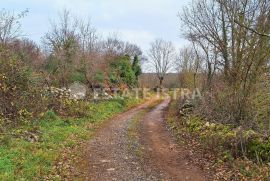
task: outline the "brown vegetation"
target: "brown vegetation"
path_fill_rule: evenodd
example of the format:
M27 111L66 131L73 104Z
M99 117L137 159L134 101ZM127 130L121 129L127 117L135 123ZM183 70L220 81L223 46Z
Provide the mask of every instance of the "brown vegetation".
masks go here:
M269 15L270 5L269 1L229 1L207 0L195 1L190 7L186 7L184 11L179 16L185 28L185 37L191 41L193 49L188 52L183 49L182 60L189 59L187 62L197 68L188 69L194 76L194 81L198 71L202 74L202 81L201 87L205 92L205 97L202 101L202 113L213 121L217 121L255 129L258 124L258 119L254 105L256 101L255 95L262 87L260 82L268 82L268 67L270 55L269 37L260 35L270 33L269 20ZM185 61L180 61L182 73L186 71ZM196 60L199 62L200 66L196 66ZM186 53L188 56L183 57ZM195 64L191 60L194 60ZM260 32L261 34L255 33Z
M6 10L0 10L0 17L0 98L1 102L0 111L0 123L2 129L7 129L10 125L14 126L25 121L31 121L43 114L46 110L51 109L61 114L66 115L71 106L75 107L80 106L77 102L70 103L65 96L56 96L50 90L54 87L63 88L67 89L72 83L77 82L87 85L88 96L92 93L94 88L131 87L137 85L137 77L140 73L140 61L142 56L142 52L138 46L130 43L119 40L116 36L101 39L98 35L96 30L89 21L84 21L73 16L69 11L65 10L61 13L56 21L52 21L50 31L44 35L42 48L29 39L22 38L20 19L26 15L27 11L22 12L17 15ZM135 64L132 60L136 60Z

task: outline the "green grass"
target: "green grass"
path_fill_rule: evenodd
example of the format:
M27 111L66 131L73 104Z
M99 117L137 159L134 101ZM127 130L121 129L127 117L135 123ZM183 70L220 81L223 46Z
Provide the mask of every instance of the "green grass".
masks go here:
M129 124L128 129L128 134L129 142L128 147L131 152L135 153L136 156L140 159L142 159L143 155L143 146L140 144L139 139L139 128L140 122L144 115L146 114L147 110L142 110L144 111L140 111L137 115L134 116Z
M115 99L113 100L96 103L89 103L87 117L79 118L60 118L51 111L45 114L43 120L38 120L33 123L17 128L6 133L0 137L0 180L42 180L45 176L50 175L53 167L60 156L63 149L67 147L73 147L84 140L90 139L95 131L96 126L87 126L90 125L98 125L116 114L124 111L140 102L142 100L130 99ZM30 142L32 141L27 140L30 132L38 136L38 141ZM52 178L53 180L57 180L56 178Z
M138 113L133 117L129 123L128 130L128 136L129 140L128 147L131 152L135 153L138 159L143 159L144 148L142 144L141 146L140 139L140 124L142 120L142 119L145 115L147 113L150 111L160 103L164 100L161 99L157 99L159 100L154 101L146 107L148 108L146 109L144 109Z

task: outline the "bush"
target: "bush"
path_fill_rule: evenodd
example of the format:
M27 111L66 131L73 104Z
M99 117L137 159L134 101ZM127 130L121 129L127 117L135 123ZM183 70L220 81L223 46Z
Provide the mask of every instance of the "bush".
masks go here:
M104 76L103 72L99 71L95 74L94 79L95 81L100 84L104 82Z
M86 81L84 74L78 71L75 71L71 74L70 79L69 81L72 82L78 82L85 83Z
M199 114L203 115L205 117L210 121L225 124L230 124L236 127L241 126L246 129L254 129L258 126L254 115L254 107L252 104L252 99L250 95L246 95L241 89L236 89L232 87L225 85L220 85L214 88L211 92L205 92L203 98L200 103L196 108Z
M266 162L269 163L270 161L270 140L266 141L262 141L258 139L257 139L250 141L247 146L248 150L248 152L247 153L249 157L253 158L253 160L255 160L260 163L262 162Z
M64 99L63 102L63 108L62 112L66 115L64 116L77 117L77 118L84 117L89 117L89 103L85 101L81 100Z
M45 120L49 120L53 121L54 120L58 120L59 118L53 110L49 110L45 112L43 118Z
M245 156L250 159L259 162L264 162L268 163L270 160L270 140L265 140L263 136L257 133L252 130L243 130L242 127L234 128L231 126L222 124L214 123L210 123L201 117L189 115L186 119L186 125L187 131L197 136L199 136L200 140L203 144L205 149L209 150L214 151L219 154L225 149L228 153L236 158L240 156Z
M21 122L29 120L39 114L45 106L42 103L44 98L42 97L40 89L31 77L33 76L31 72L16 55L4 47L2 46L0 49L0 103L1 101L0 110L1 123L0 127L3 129L10 126L13 126Z
M130 59L128 56L123 56L125 57L121 57L113 61L110 65L110 73L109 78L111 83L114 84L125 84L129 86L133 86L136 85L137 81L135 73L132 69L132 67Z

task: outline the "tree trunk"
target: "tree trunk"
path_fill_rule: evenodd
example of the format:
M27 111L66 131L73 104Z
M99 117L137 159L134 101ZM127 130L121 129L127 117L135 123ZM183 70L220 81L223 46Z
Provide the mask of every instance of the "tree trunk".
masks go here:
M161 89L163 85L163 83L164 77L160 77L159 80L159 85Z
M224 60L224 71L225 79L229 80L229 64L228 49L227 50L228 44L228 40L226 26L224 11L223 6L224 5L220 4L221 13L222 13L221 19L222 23L222 34L223 40L222 49L222 53Z
M193 79L194 89L196 89L197 88L196 81L197 72L196 71L193 75Z
M211 90L212 78L212 70L211 63L209 62L207 64L208 68L207 72L208 70L207 75L207 89L210 90Z

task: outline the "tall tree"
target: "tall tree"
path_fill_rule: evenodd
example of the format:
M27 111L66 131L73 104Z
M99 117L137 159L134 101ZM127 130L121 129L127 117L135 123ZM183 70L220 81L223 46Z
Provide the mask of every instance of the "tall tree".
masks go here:
M28 10L23 11L17 15L16 15L13 13L4 9L0 11L0 43L5 44L9 43L18 38L21 36L21 26L20 19L24 17L28 12Z
M172 69L174 60L175 60L175 49L172 43L173 42L163 40L161 39L156 39L155 41L151 43L151 47L148 53L148 54L150 58L149 60L152 67L155 71L156 75L159 80L159 86L162 87L164 79L167 73Z
M136 54L132 63L132 69L136 77L137 81L138 81L139 74L140 76L142 72L140 63L139 58Z
M51 26L51 31L46 34L44 38L44 42L48 49L50 56L49 64L50 63L55 65L53 72L58 76L59 84L64 87L67 87L69 79L74 68L74 64L75 60L78 56L76 56L79 47L78 42L78 23L76 19L72 17L70 12L67 10L65 10L60 14L58 22L53 22Z
M123 56L117 58L110 63L110 82L114 85L120 86L124 84L125 85L131 87L135 85L136 83L136 78L134 72L133 72L131 63L130 58L129 56Z
M196 45L196 48L201 48L207 57L205 62L208 66L209 77L212 77L211 72L213 72L211 64L219 71L218 77L222 77L219 83L227 89L227 94L232 97L231 102L219 101L224 102L223 109L227 106L230 111L230 121L234 120L238 124L243 120L252 120L250 102L252 94L256 91L256 85L259 79L268 73L270 54L269 36L270 30L270 0L264 0L259 1L251 0L242 0L244 1L234 0L227 1L221 0L195 0L190 7L185 7L183 11L179 16L183 24L185 37Z
M201 68L201 62L202 58L196 50L192 47L185 47L181 49L179 54L177 57L175 62L177 70L179 74L179 78L180 80L181 86L190 87L197 88L197 75Z

